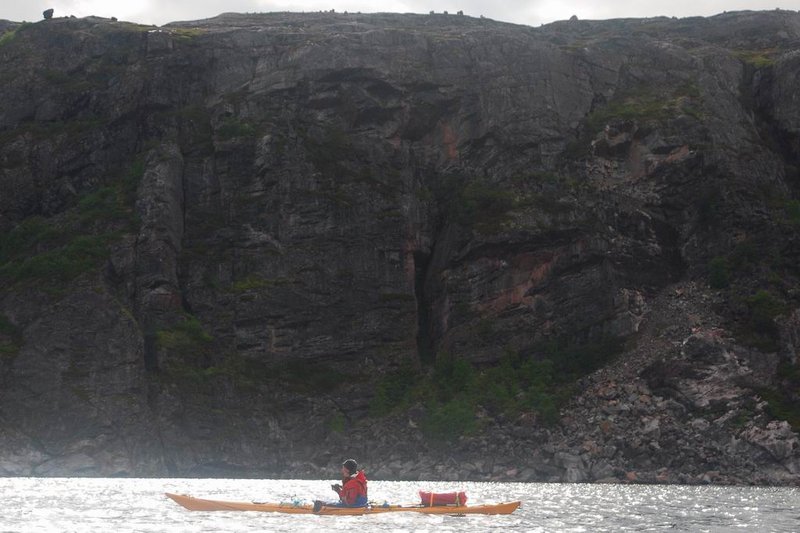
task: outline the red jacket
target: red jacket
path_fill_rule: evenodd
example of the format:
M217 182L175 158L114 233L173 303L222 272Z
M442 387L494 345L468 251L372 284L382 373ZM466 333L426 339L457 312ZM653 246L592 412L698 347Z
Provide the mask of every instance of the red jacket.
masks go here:
M368 502L367 493L367 479L362 469L355 474L342 480L342 488L336 491L339 496L342 503L348 507L366 506Z

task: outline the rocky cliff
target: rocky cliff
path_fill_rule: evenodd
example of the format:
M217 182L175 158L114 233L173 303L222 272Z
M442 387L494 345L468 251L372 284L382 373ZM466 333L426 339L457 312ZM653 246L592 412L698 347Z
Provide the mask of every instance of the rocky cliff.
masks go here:
M797 351L800 347L798 273L800 214L800 13L778 11L729 13L710 18L572 21L532 28L461 16L326 14L223 15L213 19L154 27L96 18L56 18L26 25L0 20L0 470L2 475L202 475L330 477L343 456L357 456L376 478L757 483L797 483L800 479Z

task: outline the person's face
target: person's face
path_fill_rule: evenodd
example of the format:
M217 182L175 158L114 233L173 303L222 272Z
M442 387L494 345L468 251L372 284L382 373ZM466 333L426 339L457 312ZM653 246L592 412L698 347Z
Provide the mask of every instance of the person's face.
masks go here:
M342 466L341 469L341 473L343 478L346 478L350 476L350 472L349 471L346 467Z

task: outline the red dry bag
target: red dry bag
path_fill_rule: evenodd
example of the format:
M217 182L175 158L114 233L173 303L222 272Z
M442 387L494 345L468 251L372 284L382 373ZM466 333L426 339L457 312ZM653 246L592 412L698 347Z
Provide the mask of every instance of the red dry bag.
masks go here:
M466 505L467 497L465 492L438 493L419 491L422 506L428 506L426 507L453 505L460 506Z

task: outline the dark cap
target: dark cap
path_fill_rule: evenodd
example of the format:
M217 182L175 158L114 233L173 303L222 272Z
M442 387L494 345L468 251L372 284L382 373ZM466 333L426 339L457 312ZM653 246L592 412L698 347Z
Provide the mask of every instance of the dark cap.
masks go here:
M351 475L357 472L358 468L357 462L353 459L349 459L345 461L344 462L342 466L346 468L350 473Z

